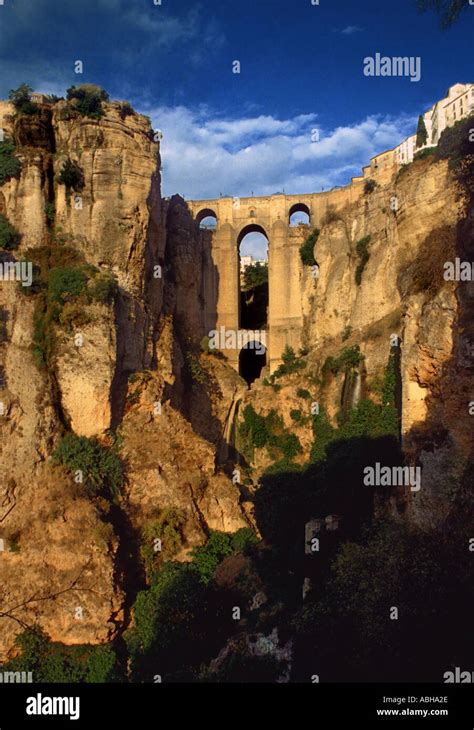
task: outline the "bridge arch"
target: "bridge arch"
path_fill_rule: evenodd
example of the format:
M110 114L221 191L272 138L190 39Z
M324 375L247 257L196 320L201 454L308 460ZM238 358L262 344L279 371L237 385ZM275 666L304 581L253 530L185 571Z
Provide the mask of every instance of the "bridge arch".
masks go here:
M216 226L218 221L217 216L214 210L210 208L204 208L196 214L195 219L199 227L205 219L210 218L214 219Z
M267 349L261 341L257 340L251 340L243 346L239 354L239 373L246 381L250 385L260 377L262 369L267 365Z
M261 261L268 261L269 236L262 225L256 223L244 226L236 238L238 267L238 302L239 306L238 317L239 327L245 330L260 329L266 329L268 322L269 290L268 273L268 262L266 269L262 268ZM250 269L247 267L256 262L256 266Z
M237 246L240 247L243 239L250 233L260 233L266 237L268 241L269 239L268 234L264 228L260 225L255 223L254 224L250 224L244 227L240 232L237 238Z
M301 223L311 224L311 212L309 207L304 203L296 203L290 207L288 215L288 223L290 226L297 225Z

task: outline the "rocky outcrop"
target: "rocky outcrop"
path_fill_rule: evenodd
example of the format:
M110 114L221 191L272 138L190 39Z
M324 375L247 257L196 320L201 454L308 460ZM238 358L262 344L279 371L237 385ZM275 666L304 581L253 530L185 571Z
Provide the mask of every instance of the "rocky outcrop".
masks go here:
M123 631L129 619L127 607L141 584L132 585L123 561L129 540L138 542L150 516L172 505L186 513L183 548L177 559L187 560L191 548L203 542L211 529L233 531L247 525L239 488L216 466L225 410L217 395L210 399L203 384L197 383L192 399L186 399L186 389L191 386L191 366L201 367L199 344L204 331L203 266L206 256L205 246L181 199L161 200L159 147L145 118L135 113L122 118L116 103L104 103L105 114L100 120L69 113L64 101L30 116L15 116L12 106L0 103L0 125L16 144L16 153L22 164L21 174L0 186L2 211L21 234L21 244L14 256L47 261L44 253L56 246L64 260L92 266L102 275L114 274L120 287L113 303L86 303L76 319L52 324L54 340L46 369L39 370L32 353L38 295L29 295L15 282L3 282L0 288L1 325L0 362L1 497L0 538L4 540L0 561L2 632L0 655L11 651L15 634L23 627L37 622L54 640L70 643L101 643ZM93 499L60 467L51 467L51 456L64 429L107 443L107 431L120 428L126 483L120 505L121 517L102 500ZM80 190L68 189L57 180L67 159L78 165L83 178ZM217 413L210 427L200 409ZM160 418L153 415L157 399L163 402ZM202 424L202 433L192 427L193 420Z

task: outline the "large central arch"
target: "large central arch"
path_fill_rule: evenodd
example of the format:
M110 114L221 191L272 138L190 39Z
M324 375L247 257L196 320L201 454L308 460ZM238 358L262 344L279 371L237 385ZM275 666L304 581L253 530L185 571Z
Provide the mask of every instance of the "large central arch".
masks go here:
M269 237L266 231L263 226L253 223L255 224L250 224L245 226L240 232L237 238L237 245L239 249L243 239L243 238L250 233L259 233L263 234L266 238L269 243Z
M266 330L268 326L269 292L268 271L268 257L269 237L264 227L256 222L243 227L237 237L237 247L239 278L238 294L239 298L239 328L245 330ZM261 269L254 270L252 279L247 279L249 261L243 262L246 257L242 255L241 247L245 244L246 237L257 232L263 241L248 241L251 250L246 253L255 256L256 250L265 240L267 253L264 257L267 262L267 275L266 280L261 280ZM257 255L254 260L263 260Z

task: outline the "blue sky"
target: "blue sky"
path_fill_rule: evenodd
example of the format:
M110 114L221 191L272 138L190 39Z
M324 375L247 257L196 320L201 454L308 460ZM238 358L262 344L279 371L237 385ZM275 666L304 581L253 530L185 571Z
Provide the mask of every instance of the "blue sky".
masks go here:
M92 81L105 87L113 98L129 99L136 109L150 115L156 128L162 129L163 193L169 195L178 192L189 198L258 194L311 192L347 183L375 153L394 145L415 130L418 114L444 95L451 83L474 81L472 57L474 6L467 7L460 21L450 31L441 31L435 13L417 14L414 0L387 1L321 0L319 7L308 0L210 0L203 2L164 0L158 6L151 0L6 0L0 7L0 95L5 98L10 88L26 80L36 89L62 94L69 85ZM363 75L363 59L378 52L390 56L421 56L422 79L416 84L405 78L369 78ZM74 61L83 60L84 74L74 74ZM232 62L239 59L242 73L232 74ZM311 135L317 127L321 139L314 144Z

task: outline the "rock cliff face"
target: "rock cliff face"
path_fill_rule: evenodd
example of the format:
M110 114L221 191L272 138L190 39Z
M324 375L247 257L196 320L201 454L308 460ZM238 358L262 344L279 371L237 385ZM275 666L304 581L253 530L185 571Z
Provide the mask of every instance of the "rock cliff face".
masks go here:
M122 120L117 103L104 104L105 115L100 121L76 115L69 119L64 101L31 117L16 116L10 104L0 104L0 126L15 143L22 174L5 182L0 189L1 211L21 234L21 243L13 258L44 262L46 250L51 267L57 265L54 256L76 259L100 272L115 275L119 288L114 303L85 304L86 316L68 325L54 324L54 343L47 369L39 370L32 355L37 297L28 295L16 281L3 282L0 291L2 319L1 368L1 533L4 549L0 553L2 631L1 652L5 657L21 627L37 622L56 640L71 643L105 642L127 625L127 555L151 515L170 506L185 512L184 546L178 559L186 559L189 549L203 542L209 529L235 530L248 524L241 506L239 489L216 465L217 446L225 425L210 413L223 407L216 396L213 403L198 383L192 398L184 398L183 371L196 361L204 328L200 276L205 249L181 199L161 201L159 148L146 118L134 113ZM65 427L81 436L96 437L106 444L108 429L120 427L127 479L118 519L101 500L93 504L73 479L51 463L51 456ZM57 181L67 159L79 166L83 176L82 186L75 192ZM208 410L209 419L200 416L202 406ZM1 261L13 259L4 252ZM134 372L137 383L128 382ZM139 577L131 592L141 585ZM160 416L154 413L159 400Z
M443 262L472 255L472 207L461 195L446 165L425 160L323 221L315 252L321 273L315 281L307 269L301 273L300 286L305 322L303 341L305 369L280 378L275 389L258 380L250 390L225 359L201 352L201 338L215 323L216 283L210 262L210 234L199 233L182 198L161 199L159 148L145 118L135 113L122 118L118 103L104 103L105 116L99 120L69 114L63 101L31 117L17 116L9 105L0 103L0 125L15 142L22 173L0 186L0 210L23 236L18 251L1 253L2 261L23 258L52 266L78 260L98 277L114 274L119 288L113 300L89 302L69 320L55 321L47 368L39 369L32 352L38 327L38 293L27 294L17 282L3 281L0 287L1 336L0 347L0 538L4 541L0 553L0 659L11 653L15 636L22 627L38 622L56 642L100 644L118 635L130 622L130 604L143 583L137 555L142 533L162 510L177 509L182 517L182 542L175 558L185 561L211 530L234 531L253 523L251 500L259 474L276 459L261 449L240 456L240 468L254 467L251 479L232 479L240 448L238 432L246 404L264 415L276 409L286 430L297 435L302 448L293 461L307 463L313 439L308 417L313 401L324 407L333 423L344 396L344 375L338 374L325 383L322 364L345 348L358 345L364 358L351 398L354 404L362 395L381 401L376 385L387 363L393 334L400 340L400 409L403 446L410 461L423 467L423 490L405 496L405 517L423 525L440 524L450 516L457 499L470 500L465 480L474 436L469 408L469 386L472 373L472 284L443 281ZM51 457L62 435L69 430L107 445L117 433L126 482L120 504L112 507L102 498L92 499ZM84 180L76 192L57 180L67 160L80 167ZM358 283L356 276L364 239L369 256Z
M410 503L411 518L425 525L444 519L452 508L452 494L458 489L472 449L473 423L469 411L469 392L473 361L466 358L473 334L459 323L467 315L474 292L472 283L444 281L444 262L472 255L472 208L467 196L460 191L444 161L436 164L423 160L344 211L340 218L324 227L316 247L321 276L307 302L307 342L311 344L311 360L320 363L341 347L359 344L364 357L366 383L382 372L390 349L391 335L395 334L400 341L401 413L402 443L407 454L423 468L423 487ZM358 263L356 242L370 235L368 247L370 255L359 286L353 276ZM343 344L343 332L350 333Z

